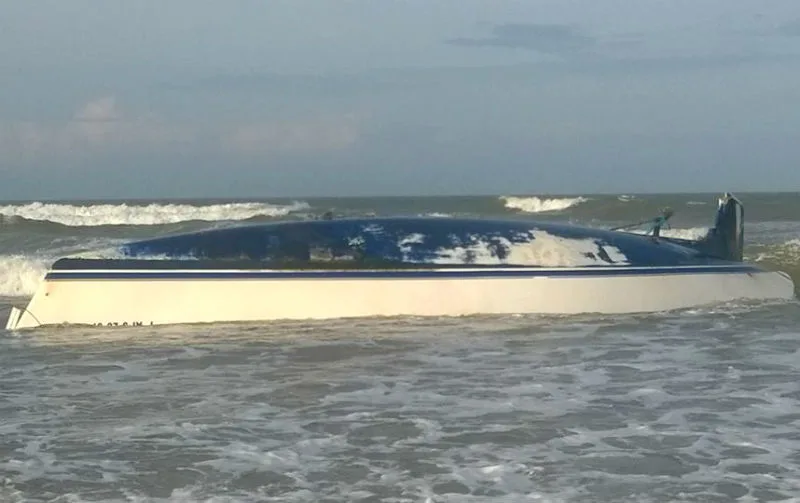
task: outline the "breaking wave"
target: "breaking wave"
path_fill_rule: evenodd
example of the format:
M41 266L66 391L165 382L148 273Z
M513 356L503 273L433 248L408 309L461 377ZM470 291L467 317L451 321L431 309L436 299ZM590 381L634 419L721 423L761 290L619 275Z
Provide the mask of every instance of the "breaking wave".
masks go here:
M114 239L101 239L92 238L83 240L77 245L61 246L30 253L14 252L0 255L0 296L16 297L33 295L47 271L54 261L61 257L83 253L87 250L100 249L109 249L124 242L124 240Z
M527 213L538 213L558 211L562 211L588 201L588 199L583 197L567 198L546 198L534 197L502 196L500 199L504 201L505 207L511 209Z
M33 294L44 276L52 260L41 258L28 257L20 255L14 255L10 256L0 256L0 296L29 296Z
M30 220L54 222L69 226L138 225L157 225L170 224L187 221L209 221L244 220L260 216L269 217L280 217L296 211L308 210L310 206L304 202L297 202L287 205L278 205L254 202L199 205L185 204L156 204L140 205L123 203L117 204L92 204L82 205L33 202L25 204L0 206L0 216L9 217L20 217Z

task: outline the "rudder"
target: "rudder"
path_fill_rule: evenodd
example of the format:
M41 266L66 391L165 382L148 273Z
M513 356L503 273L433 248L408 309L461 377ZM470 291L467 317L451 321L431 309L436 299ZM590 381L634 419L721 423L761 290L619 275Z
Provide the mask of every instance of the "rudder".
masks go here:
M744 236L744 211L742 203L731 193L725 193L718 201L718 206L714 226L701 242L706 251L722 259L739 262L743 261Z

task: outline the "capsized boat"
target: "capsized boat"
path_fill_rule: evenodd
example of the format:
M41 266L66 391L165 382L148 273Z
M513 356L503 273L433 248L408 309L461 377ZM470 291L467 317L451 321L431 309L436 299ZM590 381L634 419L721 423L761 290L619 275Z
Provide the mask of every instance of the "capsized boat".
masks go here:
M552 314L657 312L743 299L792 299L795 291L790 276L743 262L743 206L733 195L727 194L720 198L714 225L703 239L690 240L661 237L659 221L652 235L544 222L455 218L364 218L287 221L222 228L132 242L102 253L57 259L25 308L13 307L6 329L65 324L131 326L187 323L386 316L453 316L483 314L542 313Z

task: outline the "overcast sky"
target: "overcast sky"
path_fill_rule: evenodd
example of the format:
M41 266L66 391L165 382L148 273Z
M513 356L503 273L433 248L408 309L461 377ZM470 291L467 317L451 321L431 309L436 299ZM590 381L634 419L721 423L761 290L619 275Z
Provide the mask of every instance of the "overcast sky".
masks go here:
M638 192L643 191L800 190L800 2L796 0L404 0L323 1L215 0L4 0L0 16L0 199L302 196L319 195Z

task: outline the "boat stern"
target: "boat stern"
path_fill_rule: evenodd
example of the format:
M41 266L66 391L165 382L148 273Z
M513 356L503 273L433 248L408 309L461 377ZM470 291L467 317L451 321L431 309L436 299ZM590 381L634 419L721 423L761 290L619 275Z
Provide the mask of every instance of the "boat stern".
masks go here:
M43 279L34 295L28 300L27 304L12 305L5 325L5 329L11 331L19 329L23 329L40 327L47 316L42 317L42 313L48 313L48 296L52 288L45 278ZM38 316L33 313L40 313Z
M18 328L22 315L24 311L17 307L12 307L10 311L8 319L5 328L7 330L14 330Z
M11 308L5 329L10 331L27 328L34 328L41 325L38 319L30 313L27 309L14 306Z

